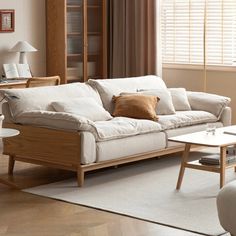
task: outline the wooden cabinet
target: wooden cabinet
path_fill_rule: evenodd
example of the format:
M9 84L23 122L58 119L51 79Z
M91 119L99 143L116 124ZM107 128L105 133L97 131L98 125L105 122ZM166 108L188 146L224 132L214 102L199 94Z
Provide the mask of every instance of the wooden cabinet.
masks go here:
M81 82L86 81L91 78L99 79L107 77L107 43L106 0L46 0L46 14L47 36L47 76L58 75L61 77L61 83L76 82L80 81Z

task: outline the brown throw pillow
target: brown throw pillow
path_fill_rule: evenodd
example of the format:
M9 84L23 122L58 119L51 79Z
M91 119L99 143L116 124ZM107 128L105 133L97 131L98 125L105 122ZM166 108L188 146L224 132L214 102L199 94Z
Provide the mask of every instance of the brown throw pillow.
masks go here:
M147 119L157 121L158 117L155 112L159 98L155 96L149 95L121 95L119 96L113 96L113 99L112 99L115 104L115 108L112 115L116 117L119 116L141 119Z

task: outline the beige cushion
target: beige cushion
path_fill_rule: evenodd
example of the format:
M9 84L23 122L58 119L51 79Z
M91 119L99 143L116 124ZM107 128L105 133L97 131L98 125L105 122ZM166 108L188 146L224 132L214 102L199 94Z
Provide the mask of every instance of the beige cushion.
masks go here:
M91 97L95 99L102 106L102 102L99 95L97 91L87 84L81 83L74 83L70 84L56 86L42 87L31 88L19 89L10 89L0 90L0 94L3 96L6 95L10 108L10 110L14 118L21 113L35 110L42 111L46 110L50 111L54 111L54 110L51 104L54 101L61 100L65 100L83 97Z
M230 103L231 99L227 97L201 92L192 92L188 91L187 94L190 105L192 110L201 110L209 112L213 114L219 119L225 107Z
M139 119L145 119L157 121L158 119L156 112L157 103L159 100L159 98L155 96L143 95L139 95L133 94L135 95L126 95L114 96L113 99L115 106L113 113L113 116L117 117L121 116Z
M170 92L172 97L172 101L175 109L177 111L186 111L191 110L191 107L189 103L187 95L186 90L185 88L170 88L168 89Z
M97 80L91 80L91 78L88 82L91 86L97 89L101 97L103 104L104 108L111 113L113 112L114 108L114 103L112 102L112 98L114 95L117 96L121 94L119 93L126 92L137 92L137 90L141 89L166 88L166 86L164 82L160 77L152 75L147 75L149 76L132 77L128 78Z
M52 105L55 110L59 112L63 112L75 114L86 118L93 121L99 121L112 119L112 117L109 112L108 112L92 98L90 97L86 97L84 98L79 98L62 101L58 101L52 102Z
M156 109L156 113L159 115L168 115L175 114L175 110L174 106L172 102L172 98L170 92L166 89L162 88L164 89L157 89L143 90L139 90L138 93L144 94L157 96L160 100L159 99L158 105Z

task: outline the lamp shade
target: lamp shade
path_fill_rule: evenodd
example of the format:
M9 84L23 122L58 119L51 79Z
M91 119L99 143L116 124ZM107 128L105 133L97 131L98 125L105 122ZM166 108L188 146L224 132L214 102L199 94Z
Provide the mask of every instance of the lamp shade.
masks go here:
M14 47L9 50L12 52L34 52L38 50L35 48L26 41L19 41Z

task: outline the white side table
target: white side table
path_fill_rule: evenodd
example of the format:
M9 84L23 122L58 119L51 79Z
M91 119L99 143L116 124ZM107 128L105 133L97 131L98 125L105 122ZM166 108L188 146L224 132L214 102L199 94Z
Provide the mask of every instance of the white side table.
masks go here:
M0 129L0 138L6 138L15 136L19 135L20 132L18 130L14 129L7 128L4 128Z
M0 129L0 138L7 138L16 136L20 134L20 132L18 130L14 129L7 128L4 128ZM3 184L7 185L14 188L17 188L17 186L13 183L7 180L5 180L1 178L0 179L0 183Z

